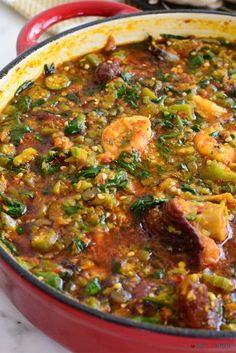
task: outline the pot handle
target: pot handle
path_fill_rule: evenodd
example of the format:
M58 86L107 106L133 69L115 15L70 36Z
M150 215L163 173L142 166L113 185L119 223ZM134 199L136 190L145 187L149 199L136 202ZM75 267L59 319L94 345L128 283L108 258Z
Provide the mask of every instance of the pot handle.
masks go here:
M37 15L26 24L22 29L17 39L17 54L20 54L31 47L37 44L37 41L39 38L48 28L57 23L65 20L77 17L86 16L100 16L105 17L116 16L122 14L126 14L140 11L138 9L122 3L110 1L85 0L87 1L78 1L64 4L53 7L42 12Z

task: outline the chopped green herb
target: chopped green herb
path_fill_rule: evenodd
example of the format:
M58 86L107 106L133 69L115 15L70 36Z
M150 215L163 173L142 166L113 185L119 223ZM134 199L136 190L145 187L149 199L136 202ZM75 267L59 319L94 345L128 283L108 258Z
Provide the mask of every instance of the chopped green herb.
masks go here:
M140 162L141 162L139 153L136 151L132 151L130 154L124 151L120 153L119 157L116 161L116 164L128 171L131 174L142 180L143 179L145 179L151 175L150 171L145 170Z
M66 206L62 205L62 210L63 210L65 215L69 216L74 214L79 210L83 208L80 204L76 204L78 205L70 206Z
M15 93L16 98L18 96L25 90L32 86L34 82L33 80L29 80L25 81L22 85L21 84L18 88Z
M1 193L0 192L1 199L2 197L3 204L1 207L1 209L9 215L13 217L13 218L17 218L23 215L26 211L26 207L22 202L18 201L16 201L6 196L5 196Z
M121 267L121 262L114 259L112 259L112 273L116 274L120 273Z
M136 87L130 88L125 85L121 85L118 90L117 93L118 98L122 98L124 97L125 102L128 103L131 108L136 108L137 106L137 101L139 97L138 94Z
M30 191L26 190L28 191L23 191L19 194L26 196L28 198L33 199L34 197L34 192L32 191Z
M76 238L73 240L73 244L74 243L76 248L79 253L83 252L87 247L89 245L82 240L83 239Z
M44 143L44 139L40 134L36 134L35 137L36 140L43 144Z
M85 178L95 178L101 170L102 168L102 166L92 166L86 169L80 170L78 173L74 174L70 174L66 177L73 183L77 183L80 179Z
M181 190L185 192L189 192L194 195L198 195L197 194L196 190L189 185L185 183L181 183L180 186L181 186Z
M181 163L176 167L180 170L183 171L188 172L189 170L186 164L185 163Z
M56 70L54 65L53 63L49 65L47 64L44 65L44 72L45 76L51 75L51 74L55 73Z
M195 53L190 53L188 60L190 68L193 70L195 70L199 68L203 65L204 61L205 61L203 56L200 54L193 52Z
M177 35L171 34L160 34L161 37L169 39L173 39L182 40L187 39L190 37L188 36Z
M210 84L210 80L208 79L203 79L198 82L199 87L204 89L205 88Z
M24 134L28 132L31 132L32 130L30 126L26 125L19 123L21 124L16 125L11 131L10 135L11 137L11 141L14 145L18 145L20 144L22 139L23 139Z
M208 135L215 138L219 137L220 131L213 131L213 132Z
M25 113L29 111L31 106L32 101L31 97L30 97L26 95L22 96L20 96L15 102L17 109L23 113Z
M126 187L128 183L128 181L127 174L123 171L119 171L115 176L114 178L107 181L106 183L99 186L99 189L104 192L105 191L108 189L113 188L122 189Z
M142 216L145 211L156 206L164 203L168 201L167 199L161 198L157 198L152 195L147 195L136 200L130 207L130 209L133 213L136 220L139 220Z
M80 103L80 99L78 95L74 93L70 93L68 94L67 94L66 98L70 101L75 102L73 103L78 104Z
M31 108L32 106L32 109L36 107L38 107L42 105L46 102L46 99L42 98L39 99L34 102L33 101Z
M57 160L57 153L53 151L53 153L49 153L49 154L43 157L39 160L39 166L42 176L45 177L51 174L53 174L59 171L60 169L60 164Z
M191 128L193 131L198 132L202 129L197 125L193 125Z
M86 121L85 115L81 114L77 117L78 118L69 121L67 126L65 128L65 132L68 136L69 135L80 133L84 131L85 127L85 119Z
M162 269L158 269L160 270L156 270L152 275L152 277L158 279L162 279L164 276L164 270Z

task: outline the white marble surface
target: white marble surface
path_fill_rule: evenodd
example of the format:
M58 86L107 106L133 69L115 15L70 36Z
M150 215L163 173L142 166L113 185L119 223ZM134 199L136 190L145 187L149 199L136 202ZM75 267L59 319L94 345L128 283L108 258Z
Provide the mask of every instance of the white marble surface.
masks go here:
M47 337L37 329L31 325L29 321L25 319L9 301L8 299L0 288L0 330L1 334L0 343L0 353L67 353L69 352ZM25 20L15 13L0 1L0 70L15 57L15 42L20 29L24 25Z

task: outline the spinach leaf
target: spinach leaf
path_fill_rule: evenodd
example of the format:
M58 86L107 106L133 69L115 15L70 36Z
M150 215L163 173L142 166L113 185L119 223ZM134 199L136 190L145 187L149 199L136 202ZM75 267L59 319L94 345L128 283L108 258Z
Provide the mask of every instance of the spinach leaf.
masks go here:
M156 198L155 196L151 195L146 195L148 196L144 196L136 200L130 207L130 209L133 213L136 220L139 220L142 216L145 211L156 206L166 202L168 201L168 199L162 198Z
M17 201L5 196L1 193L0 194L0 195L3 201L3 206L2 204L1 209L9 215L13 217L13 218L17 218L23 215L26 211L26 207L23 202Z

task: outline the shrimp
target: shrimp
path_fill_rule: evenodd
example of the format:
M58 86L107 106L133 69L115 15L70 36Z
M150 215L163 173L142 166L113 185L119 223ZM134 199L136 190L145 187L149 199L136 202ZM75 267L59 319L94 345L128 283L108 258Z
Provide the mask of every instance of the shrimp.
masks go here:
M134 150L138 151L141 155L145 151L152 134L150 121L147 117L143 116L133 116L120 118L114 121L103 131L102 140L102 145L105 151L102 157L103 161L109 162L115 160L119 156L122 151L131 152Z
M219 260L221 253L220 254L220 249L217 245L214 240L204 235L200 235L201 244L203 249L202 248L201 259L201 264L204 268L205 267L212 265L215 265Z
M220 106L213 102L198 95L194 95L193 98L193 102L194 102L196 106L195 110L201 115L208 121L212 121L227 120L231 119L233 117L233 113L231 110L230 112L225 108Z
M221 126L218 124L213 125L213 126L201 131L200 132L196 134L195 139L194 137L195 148L199 154L208 158L212 160L218 160L216 161L222 162L226 164L232 163L235 159L235 149L231 146L228 144L224 144L218 143L216 139L212 136L209 135L215 131L217 131L222 130Z

